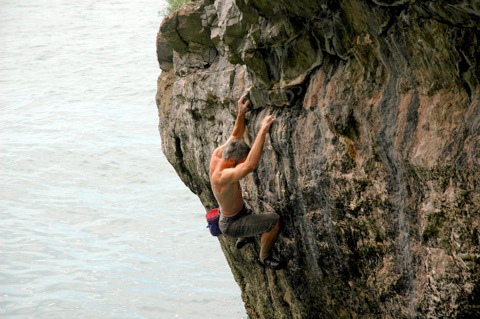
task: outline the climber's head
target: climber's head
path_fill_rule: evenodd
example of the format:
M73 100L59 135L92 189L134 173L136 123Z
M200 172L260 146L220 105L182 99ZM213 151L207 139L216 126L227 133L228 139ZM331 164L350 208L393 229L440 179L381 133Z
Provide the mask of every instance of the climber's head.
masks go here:
M232 138L225 146L222 155L223 159L227 160L231 157L234 161L236 166L239 163L244 161L248 155L250 151L250 146L247 145L243 140L233 139Z

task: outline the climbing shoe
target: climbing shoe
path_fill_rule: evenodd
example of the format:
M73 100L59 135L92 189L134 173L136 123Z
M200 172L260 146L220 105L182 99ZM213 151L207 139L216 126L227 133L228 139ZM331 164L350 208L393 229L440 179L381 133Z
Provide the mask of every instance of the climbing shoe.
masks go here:
M285 268L285 266L286 266L284 261L281 261L271 256L267 256L263 261L263 263L259 258L258 261L263 267L268 268L275 270L279 270Z
M237 240L235 244L236 249L241 249L246 245L249 243L254 242L254 237L244 237L237 239Z

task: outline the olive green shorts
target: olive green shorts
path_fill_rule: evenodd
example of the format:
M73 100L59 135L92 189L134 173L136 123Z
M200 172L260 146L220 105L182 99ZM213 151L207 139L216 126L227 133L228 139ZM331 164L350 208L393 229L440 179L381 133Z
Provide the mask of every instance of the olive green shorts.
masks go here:
M244 205L241 211L236 215L232 217L228 217L221 215L219 221L219 225L222 233L228 236L236 238L246 237L250 237L271 231L279 219L279 215L275 213L270 213L256 214L254 213Z

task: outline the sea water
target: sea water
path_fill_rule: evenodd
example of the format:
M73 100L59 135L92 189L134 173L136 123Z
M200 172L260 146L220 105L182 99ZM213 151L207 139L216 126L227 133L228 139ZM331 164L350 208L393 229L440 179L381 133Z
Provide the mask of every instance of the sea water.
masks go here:
M75 0L0 0L0 318L246 318L239 291L216 239L205 230L204 210L199 201L181 182L161 152L157 113L154 98L159 70L155 54L155 38L161 19L162 1L100 0L81 1Z

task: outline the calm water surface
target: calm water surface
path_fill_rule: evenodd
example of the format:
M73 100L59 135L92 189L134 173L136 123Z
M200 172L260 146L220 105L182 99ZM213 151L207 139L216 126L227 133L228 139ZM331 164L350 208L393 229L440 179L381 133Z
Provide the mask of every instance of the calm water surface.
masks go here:
M204 211L198 200L180 181L161 153L154 98L159 71L155 55L155 39L160 20L161 1L98 0L94 1L61 0L27 1L0 0L0 318L246 318L239 290L229 270L218 243L205 228Z

